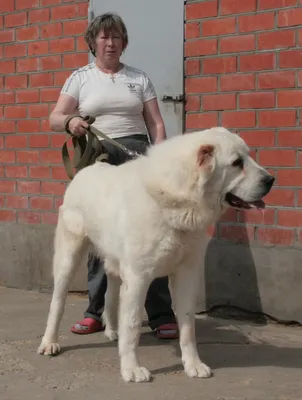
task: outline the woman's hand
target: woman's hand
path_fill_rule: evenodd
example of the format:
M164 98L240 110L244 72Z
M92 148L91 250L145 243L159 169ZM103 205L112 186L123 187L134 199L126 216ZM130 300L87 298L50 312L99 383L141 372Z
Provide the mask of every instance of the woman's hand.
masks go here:
M68 128L73 135L78 136L84 135L86 133L85 128L88 128L89 126L87 122L85 121L80 117L74 117L69 121L68 126Z

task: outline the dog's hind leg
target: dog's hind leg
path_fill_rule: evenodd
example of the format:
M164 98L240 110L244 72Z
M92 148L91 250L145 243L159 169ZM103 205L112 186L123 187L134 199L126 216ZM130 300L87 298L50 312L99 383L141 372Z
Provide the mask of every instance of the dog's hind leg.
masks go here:
M119 339L118 343L121 367L121 375L125 382L143 382L150 381L151 375L147 369L139 365L137 354L137 349L140 336L140 331L143 315L144 307L147 291L151 282L150 282L148 278L138 277L134 274L128 274L123 279L120 292L119 321L119 325L118 329Z
M180 345L182 357L182 360L186 374L190 377L207 378L211 376L211 369L200 360L197 349L195 333L195 310L199 284L199 263L195 262L190 265L181 266L175 271L174 275L170 277L172 289L172 297L176 312L180 333Z
M107 288L105 296L105 306L103 314L103 321L106 328L104 333L107 338L111 340L117 340L118 336L117 329L118 331L118 317L119 295L120 291L121 281L120 277L110 272L110 269L113 268L118 270L119 265L115 265L115 261L107 260L106 259L105 266L107 273Z
M60 210L58 223L56 228L54 244L53 269L54 279L54 288L46 328L41 344L38 350L38 354L53 355L59 353L60 349L58 342L58 334L60 322L64 311L66 299L68 292L69 286L74 275L76 267L79 263L86 249L87 242L84 239L83 219L81 215L77 212L62 208L61 206Z

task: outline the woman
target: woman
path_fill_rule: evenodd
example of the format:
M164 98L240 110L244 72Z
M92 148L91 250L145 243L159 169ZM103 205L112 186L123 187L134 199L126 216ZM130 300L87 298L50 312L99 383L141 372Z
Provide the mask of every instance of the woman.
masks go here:
M120 58L128 43L127 30L121 18L115 14L106 13L95 18L88 27L85 35L85 39L92 53L95 57L95 62L77 70L68 78L63 87L57 103L50 117L50 124L53 131L69 130L73 135L83 135L88 124L81 118L87 115L95 117L94 126L109 136L129 148L140 153L144 153L149 145L149 136L152 143L159 143L166 138L165 128L160 112L155 91L150 79L144 72L121 63ZM70 330L75 333L82 334L93 333L104 329L102 322L102 315L107 282L103 262L95 254L90 254L88 262L88 279L89 305L84 315L84 319L74 325ZM155 279L150 286L145 303L150 328L156 331L158 338L178 338L178 329L171 305L171 299L168 287L168 278ZM117 165L125 162L129 159L126 154L105 140L104 145L109 156L109 163Z

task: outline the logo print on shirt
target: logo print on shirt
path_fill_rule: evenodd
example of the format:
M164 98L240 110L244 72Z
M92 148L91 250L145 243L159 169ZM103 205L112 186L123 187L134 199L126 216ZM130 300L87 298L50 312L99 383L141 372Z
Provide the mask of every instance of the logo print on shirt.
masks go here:
M138 91L137 85L135 84L127 83L129 84L126 84L130 92L136 94Z

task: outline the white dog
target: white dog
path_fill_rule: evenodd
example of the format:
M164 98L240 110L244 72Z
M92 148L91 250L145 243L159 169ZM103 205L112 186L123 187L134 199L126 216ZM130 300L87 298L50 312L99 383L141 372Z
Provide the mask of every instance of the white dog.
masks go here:
M112 340L118 338L121 374L125 381L150 381L151 373L138 362L137 351L145 299L148 288L154 278L168 275L172 290L172 296L180 331L180 345L184 369L188 376L205 378L211 376L211 370L199 358L195 338L195 323L194 316L202 259L201 243L205 230L229 207L244 209L265 207L262 199L271 189L274 178L249 157L249 149L240 137L223 128L213 128L175 137L151 148L147 154L117 167L102 163L97 163L80 171L71 182L65 193L64 202L59 211L59 218L56 230L53 265L54 277L54 290L45 333L38 351L40 354L55 355L61 350L58 344L58 331L69 286L81 256L86 252L88 244L92 243L105 261L108 283L105 301L104 321L106 325L105 335Z

